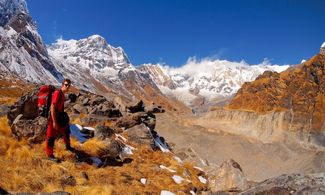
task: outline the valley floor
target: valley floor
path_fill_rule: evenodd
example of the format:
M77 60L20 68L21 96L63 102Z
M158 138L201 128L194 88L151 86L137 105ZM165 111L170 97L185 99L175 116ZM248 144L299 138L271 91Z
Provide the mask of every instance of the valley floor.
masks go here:
M233 135L222 131L222 127L217 127L213 129L209 129L196 125L191 125L191 121L196 119L192 116L172 116L164 114L158 114L156 129L161 136L165 137L167 141L172 147L175 154L181 157L194 160L199 164L196 165L209 169L205 164L212 166L219 166L224 160L233 159L238 162L249 180L258 181L262 181L266 179L286 173L314 173L325 172L325 152L317 151L312 151L304 149L297 145L286 145L282 143L277 143L265 144L257 140L237 135Z

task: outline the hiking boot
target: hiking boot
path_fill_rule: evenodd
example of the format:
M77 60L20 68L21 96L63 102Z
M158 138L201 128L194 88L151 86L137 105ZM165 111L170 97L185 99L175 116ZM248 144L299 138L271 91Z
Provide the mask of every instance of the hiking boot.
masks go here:
M53 156L55 155L51 155L50 157L49 155L47 159L56 163L59 163L61 161L57 158Z

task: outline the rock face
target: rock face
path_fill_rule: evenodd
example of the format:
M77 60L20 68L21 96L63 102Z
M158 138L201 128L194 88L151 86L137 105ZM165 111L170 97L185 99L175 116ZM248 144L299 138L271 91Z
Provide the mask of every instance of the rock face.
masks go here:
M284 140L295 140L307 147L321 150L325 150L325 67L325 55L319 54L304 63L291 68L281 73L266 71L253 82L245 83L225 109L216 109L207 114L199 123L203 125L208 118L211 122L212 118L227 126L231 132L250 135L267 142L281 139Z
M293 68L281 73L267 72L260 76L253 82L244 84L230 103L228 107L229 109L246 110L262 113L288 111L292 113L291 123L293 131L301 130L313 132L325 131L325 59L325 55L318 54L308 61L301 65Z
M209 179L209 185L210 189L212 192L223 191L228 191L235 192L242 191L248 188L248 185L247 180L239 164L233 160L231 159L229 160L222 163L222 164Z
M296 195L301 194L325 194L325 173L319 173L315 174L304 175L300 174L282 175L274 178L268 179L258 184L254 187L246 191L239 193L240 195L261 194L275 195L284 194L292 194Z
M55 83L62 78L62 74L58 72L49 58L45 47L40 36L37 31L36 27L28 13L25 1L21 0L9 0L7 1L1 1L0 4L1 9L0 20L0 70L16 73L22 78L33 81Z

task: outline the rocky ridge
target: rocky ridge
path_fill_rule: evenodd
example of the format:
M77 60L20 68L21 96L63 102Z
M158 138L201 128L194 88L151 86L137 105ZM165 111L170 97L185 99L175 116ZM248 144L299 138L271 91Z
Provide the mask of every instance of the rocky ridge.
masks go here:
M197 122L203 125L205 120L218 119L219 125L227 126L228 131L238 134L245 134L259 139L265 142L282 141L289 142L293 140L308 148L324 150L325 146L324 109L325 104L324 99L325 94L324 90L325 79L324 74L325 56L322 52L304 63L290 68L282 73L267 71L257 77L255 81L251 82L246 82L226 107L213 109Z
M42 40L36 29L36 26L31 17L29 16L25 1L16 1L13 0L9 1L0 1L0 7L2 10L0 17L1 24L0 27L0 54L1 58L0 63L0 70L14 73L26 80L41 82L48 82L55 83L63 77L56 69L48 56L46 48L42 41Z

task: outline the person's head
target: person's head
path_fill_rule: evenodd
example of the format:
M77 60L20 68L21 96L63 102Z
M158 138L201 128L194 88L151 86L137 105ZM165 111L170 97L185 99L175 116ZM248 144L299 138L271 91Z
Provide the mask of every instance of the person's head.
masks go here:
M62 92L68 92L69 89L71 85L71 80L69 79L64 79L62 82L61 88Z

